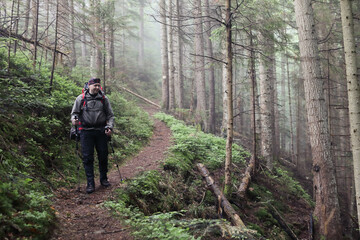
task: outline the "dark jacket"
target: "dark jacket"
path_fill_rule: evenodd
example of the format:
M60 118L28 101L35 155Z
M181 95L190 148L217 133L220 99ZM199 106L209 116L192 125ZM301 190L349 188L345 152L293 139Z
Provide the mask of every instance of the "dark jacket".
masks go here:
M84 130L102 130L106 127L113 129L114 125L114 115L109 100L100 90L97 95L93 96L87 90L84 95L82 94L77 97L73 106L71 114L71 120L76 117L80 120L81 124L81 128Z

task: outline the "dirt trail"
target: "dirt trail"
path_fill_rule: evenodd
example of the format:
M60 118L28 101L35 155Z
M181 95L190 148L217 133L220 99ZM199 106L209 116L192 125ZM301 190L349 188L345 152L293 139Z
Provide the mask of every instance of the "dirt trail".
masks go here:
M116 188L121 187L120 178L115 166L108 176L109 180L112 186L108 188L104 188L99 184L99 180L96 178L96 189L94 193L90 194L85 194L85 183L82 184L80 193L72 189L70 192L66 191L58 191L54 205L59 221L59 227L55 231L52 239L64 240L97 239L105 240L109 239L124 240L133 239L130 234L130 230L126 227L120 224L119 220L111 216L109 212L100 205L108 199ZM121 173L123 178L127 179L131 178L141 171L159 169L159 162L164 159L166 153L168 148L171 144L171 133L164 123L154 118L154 132L148 145L144 147L140 153L131 159L127 161L125 165L121 166ZM157 110L147 105L144 109L152 116Z

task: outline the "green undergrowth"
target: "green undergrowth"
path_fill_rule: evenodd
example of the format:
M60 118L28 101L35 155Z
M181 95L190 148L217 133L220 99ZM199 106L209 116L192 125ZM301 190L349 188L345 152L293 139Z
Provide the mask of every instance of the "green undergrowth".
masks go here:
M288 214L307 214L310 208L311 199L298 183L290 177L288 172L276 165L275 170L271 173L266 170L260 171L257 177L253 179L248 191L246 199L240 199L234 194L228 198L231 203L249 229L240 231L231 225L228 220L222 219L223 215L219 213L217 200L211 192L205 185L203 179L196 169L195 164L201 161L211 171L217 184L221 188L223 181L223 171L225 155L225 139L201 132L194 127L188 126L171 116L159 112L155 117L162 120L170 127L173 137L173 144L169 151L167 158L162 164L163 168L161 171L151 171L143 172L133 179L129 180L125 188L118 189L115 197L104 204L116 215L126 220L126 224L130 225L133 229L136 239L153 239L153 236L162 236L155 239L262 239L287 239L286 234L273 214L277 212L284 217ZM235 187L240 184L246 164L250 157L250 153L234 143L233 150L232 180ZM304 231L302 224L289 224L297 235ZM289 202L299 204L299 208L295 209L289 206Z
M81 163L81 159L76 154L75 141L69 139L70 119L70 114L73 103L77 95L81 94L83 83L78 75L65 76L59 72L55 72L51 94L49 81L50 71L45 64L41 69L33 70L31 63L27 57L18 53L16 57L12 56L10 63L10 71L8 71L7 52L0 49L0 95L1 99L0 104L0 239L48 239L55 222L55 216L52 204L52 192L61 187L70 188L75 188L77 184L77 165ZM116 117L115 124L115 133L112 140L115 150L115 154L111 156L111 161L121 161L137 151L146 142L152 133L152 124L148 115L114 91L109 97ZM81 179L85 179L83 171L79 171Z
M126 219L126 223L133 227L135 237L139 239L152 239L156 236L161 236L154 239L208 239L214 236L232 237L240 239L250 236L248 231L240 231L224 219L218 219L217 211L214 205L216 200L203 183L202 178L195 170L193 165L197 162L202 162L210 169L214 170L222 167L225 156L225 140L212 135L201 132L166 114L159 113L154 116L165 122L171 129L173 136L174 142L164 163L162 171L147 171L128 181L125 189L119 189L115 198L104 205L109 208L116 214ZM245 166L246 159L251 155L239 146L234 145L233 149L234 157L234 165Z
M164 164L164 169L168 169L183 174L187 174L193 167L195 161L204 163L209 170L214 170L219 168L223 165L226 154L225 148L226 142L224 138L217 137L211 134L207 134L191 126L186 126L183 121L178 120L171 116L163 113L158 113L156 117L166 123L170 128L176 143L170 149L171 154L170 155ZM237 144L233 144L232 153L232 162L241 166L245 166L246 160L250 158L250 153Z

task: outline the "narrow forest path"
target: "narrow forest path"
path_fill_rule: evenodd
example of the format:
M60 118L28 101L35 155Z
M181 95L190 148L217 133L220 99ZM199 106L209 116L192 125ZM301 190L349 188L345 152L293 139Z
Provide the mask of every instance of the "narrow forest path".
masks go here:
M120 177L115 166L109 173L108 177L112 186L108 188L101 187L97 178L96 181L96 189L94 193L90 194L85 194L85 182L81 186L81 192L77 192L74 188L70 191L58 191L55 200L54 205L59 222L58 227L54 232L52 239L65 240L95 239L108 240L133 239L130 234L130 230L120 224L119 220L112 216L107 210L102 207L102 203L110 198L114 190L124 185L120 183ZM171 144L171 131L164 123L154 118L154 132L148 144L135 156L126 162L121 168L121 174L124 179L128 179L133 177L138 173L142 171L158 169L160 161L164 159L168 148ZM155 107L149 106L142 107L152 116L157 110Z

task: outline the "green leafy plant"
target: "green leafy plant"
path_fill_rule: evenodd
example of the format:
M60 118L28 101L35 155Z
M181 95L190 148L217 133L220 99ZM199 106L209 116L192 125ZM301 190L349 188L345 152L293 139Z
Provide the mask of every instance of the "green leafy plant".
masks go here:
M224 139L210 134L206 134L190 126L186 126L183 122L163 113L159 113L154 116L165 122L170 128L173 134L175 144L170 149L171 155L164 164L164 168L180 172L185 174L193 167L192 165L195 161L202 162L210 169L216 169L222 166L226 155L225 148L226 143ZM233 162L241 165L245 165L246 159L250 158L250 153L246 151L241 147L235 144L233 146Z

